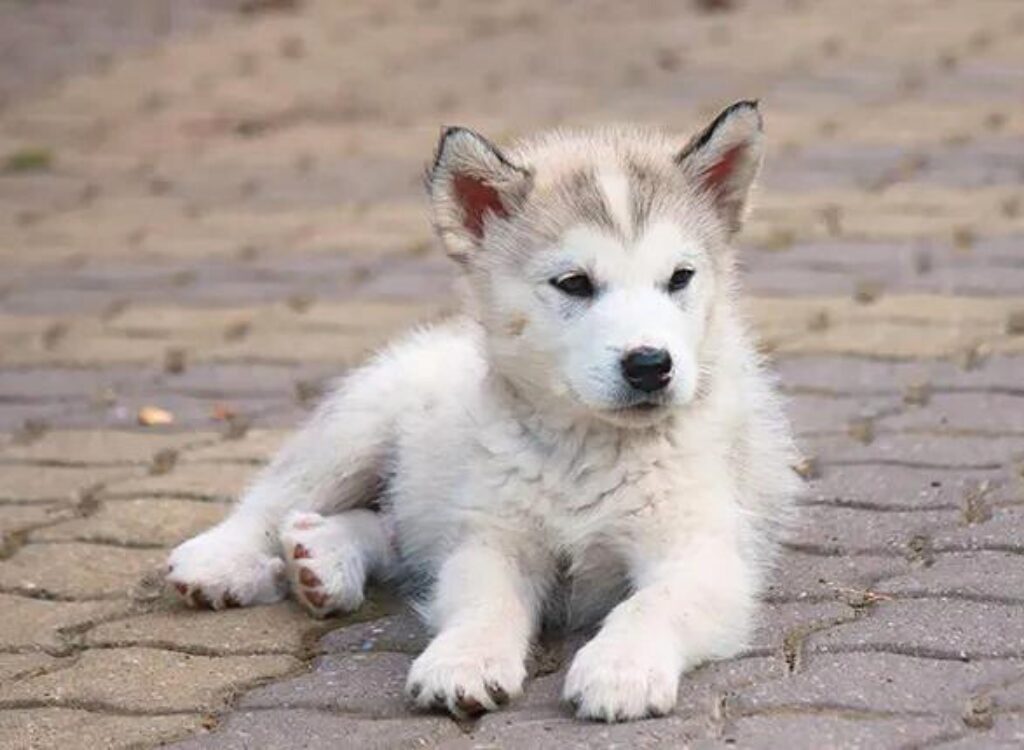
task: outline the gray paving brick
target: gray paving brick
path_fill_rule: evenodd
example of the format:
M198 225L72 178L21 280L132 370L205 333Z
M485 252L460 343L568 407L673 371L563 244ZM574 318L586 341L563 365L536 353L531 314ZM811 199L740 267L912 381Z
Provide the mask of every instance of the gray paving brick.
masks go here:
M759 684L738 692L733 706L740 712L761 712L824 707L842 711L899 714L942 714L957 715L970 697L981 690L1023 673L1024 662L1012 659L965 662L914 657L887 653L859 653L831 654L815 653L805 658L799 671L781 680Z
M452 720L436 716L406 717L399 719L378 719L316 711L307 709L279 710L240 711L233 713L216 732L197 736L173 746L181 750L200 750L205 747L220 750L249 750L255 747L286 747L307 750L335 750L343 741L347 746L380 750L402 747L437 747L441 741L459 737L461 732Z
M1024 744L1024 718L1019 715L1010 714L1006 715L995 715L993 728L987 730L963 732L961 737L942 745L943 750L971 750L975 748L984 748L988 750L1015 750Z
M993 503L1012 501L1018 496L1017 481L1008 470L950 470L939 466L933 469L879 464L875 465L830 465L821 467L821 476L808 483L805 501L810 504L823 504L885 509L946 509L962 508L967 497L978 493L981 488L988 488L984 498Z
M878 419L878 428L885 430L929 430L951 432L976 432L996 434L1005 433L1024 433L1024 393L1018 396L995 393L939 393L932 396L926 406L918 408L908 408L900 413Z
M847 592L860 592L870 589L877 581L885 579L904 571L908 564L903 558L892 556L876 556L864 555L841 557L830 555L825 556L806 554L790 550L785 553L779 561L777 569L769 579L767 598L772 601L827 600L842 600Z
M32 367L13 369L0 369L0 395L10 400L21 399L52 403L57 400L71 398L86 400L99 396L109 389L116 389L133 374L133 368L113 366L105 369Z
M934 541L937 549L960 550L984 549L1003 550L1019 555L1023 546L1020 531L1020 524L1024 518L1024 507L1017 505L1003 507L995 507L990 510L991 516L983 523L963 523L936 533ZM1019 494L1016 499L1020 500Z
M306 708L359 714L381 718L408 716L409 708L403 694L405 680L412 657L406 654L386 653L338 653L317 658L309 674L257 689L245 697L240 704L243 709L288 708Z
M848 437L824 437L808 440L809 449L827 463L858 464L873 463L958 469L969 468L997 468L1001 465L1021 460L1024 456L1024 436L983 438L947 435L931 435L890 433L877 435L871 443L866 444Z
M955 389L1004 389L1010 391L1021 391L1021 373L1024 369L1024 359L1018 357L994 356L983 359L978 367L967 370L955 362L939 361L888 361L848 357L827 356L782 358L775 365L784 388L789 390L800 389L843 395L905 392L906 387L916 384L926 384L936 391Z
M974 598L1024 603L1024 560L1021 555L1002 552L941 553L927 566L913 568L901 575L893 577L881 582L875 587L877 591L903 597L956 598L966 599Z
M1020 616L1020 605L1012 605L947 598L938 599L881 601L862 619L812 635L809 640L810 650L824 652L861 651L884 651L949 659L972 659L1024 657L1024 620Z
M822 506L804 508L800 516L799 528L790 544L798 548L839 555L872 553L877 554L901 555L906 553L910 542L916 537L929 536L939 530L958 523L962 516L961 510L937 511L880 512L872 510Z
M875 419L900 411L903 406L902 397L897 394L882 397L842 398L809 394L801 394L790 397L786 404L786 412L799 434L846 433L852 420Z
M807 713L740 717L716 739L694 743L695 750L728 747L784 747L788 750L818 750L822 748L865 748L892 750L904 747L919 747L960 732L958 723L946 717L853 717L814 710Z
M844 602L810 602L790 601L782 603L764 603L759 613L757 630L749 646L748 653L770 653L777 657L782 657L791 639L851 618L855 615L855 610Z
M366 652L389 651L411 654L419 653L429 642L429 634L419 618L407 608L397 614L390 615L334 630L322 638L319 647L327 653L346 652Z
M526 748L584 750L591 748L661 748L685 746L706 731L702 722L678 717L671 717L628 725L612 725L574 721L563 711L539 711L533 714L521 713L502 713L484 717L468 735L440 744L444 750L469 750L473 748L501 747L513 750L528 750Z

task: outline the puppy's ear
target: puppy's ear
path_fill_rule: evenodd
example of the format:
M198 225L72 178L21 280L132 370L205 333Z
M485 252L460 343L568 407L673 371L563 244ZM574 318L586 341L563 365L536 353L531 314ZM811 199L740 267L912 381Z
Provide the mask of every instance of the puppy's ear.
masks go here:
M427 174L427 183L433 206L434 223L449 253L457 259L465 259L480 245L490 222L505 219L515 214L521 207L532 186L532 173L526 168L513 164L494 145L478 134L465 128L449 127L443 131L433 163Z
M735 233L741 227L749 191L761 167L764 149L763 142L762 121L756 101L740 101L724 110L677 155L676 162L700 188L710 194L716 209L731 233Z

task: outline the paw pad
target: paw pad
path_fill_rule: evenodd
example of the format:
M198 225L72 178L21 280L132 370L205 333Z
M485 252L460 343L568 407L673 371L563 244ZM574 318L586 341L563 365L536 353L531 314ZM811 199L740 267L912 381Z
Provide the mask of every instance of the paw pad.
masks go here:
M322 581L320 579L313 571L303 566L299 571L298 578L301 585L312 588L318 587L322 585Z
M308 590L301 593L307 601L316 608L322 608L326 602L327 596L324 592L320 591Z

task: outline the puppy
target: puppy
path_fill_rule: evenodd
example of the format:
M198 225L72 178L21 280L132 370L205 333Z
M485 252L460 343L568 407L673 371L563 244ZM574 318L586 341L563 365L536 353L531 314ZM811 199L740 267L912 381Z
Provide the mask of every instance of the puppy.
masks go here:
M530 643L546 621L574 627L601 622L596 635L574 656L563 692L580 717L616 721L668 713L675 704L680 676L699 662L732 655L744 646L773 552L797 491L791 434L738 306L736 259L732 245L764 153L761 119L756 102L734 103L686 144L652 131L621 129L547 134L505 152L468 129L448 128L427 174L436 230L463 273L465 316L409 335L348 376L261 475L224 522L176 548L169 561L169 580L188 603L216 608L272 602L291 592L314 616L356 610L371 576L417 582L420 609L437 635L411 667L406 690L414 705L467 715L495 709L522 692Z

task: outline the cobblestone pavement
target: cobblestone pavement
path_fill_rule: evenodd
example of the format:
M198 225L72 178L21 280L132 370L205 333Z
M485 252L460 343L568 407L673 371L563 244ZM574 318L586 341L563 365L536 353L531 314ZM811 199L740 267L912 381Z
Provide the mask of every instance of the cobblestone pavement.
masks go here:
M1024 747L1024 77L1024 8L1018 0L748 0L717 14L680 2L443 1L8 2L0 5L0 605L0 747L144 747L183 739L185 748L552 747ZM468 123L500 139L557 124L637 120L687 131L722 105L747 96L761 96L772 150L757 210L744 234L752 315L778 365L806 454L805 520L769 593L761 634L744 655L685 677L673 717L613 727L571 721L555 700L569 645L553 641L539 651L525 700L471 725L409 713L399 694L404 672L425 637L410 616L381 593L356 617L314 623L290 604L220 613L183 612L161 592L157 570L169 547L220 518L247 479L315 400L322 383L397 330L450 308L452 271L431 242L419 177L441 123Z

